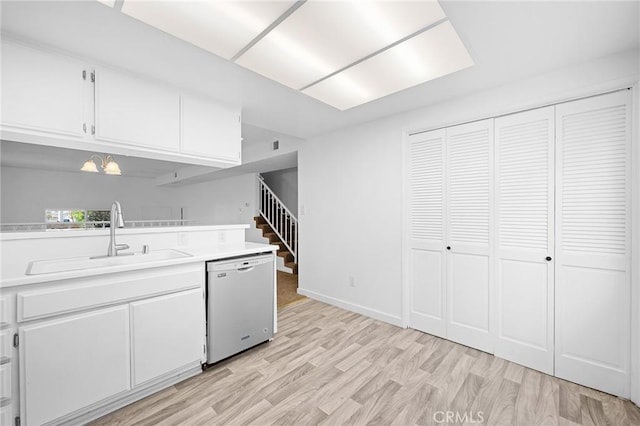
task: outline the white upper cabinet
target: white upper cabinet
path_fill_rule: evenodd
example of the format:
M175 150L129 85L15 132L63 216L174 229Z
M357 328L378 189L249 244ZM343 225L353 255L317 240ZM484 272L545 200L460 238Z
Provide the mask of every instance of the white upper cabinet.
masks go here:
M124 143L156 149L175 151L179 151L180 125L179 119L180 113L180 104L179 93L175 90L118 72L99 67L96 71L95 94L96 139L112 142Z
M225 160L235 164L240 164L241 148L241 132L240 113L239 109L228 108L200 97L184 95L181 98L181 152L187 154L200 155L221 160Z
M241 132L240 109L227 107L207 98L196 95L185 95L179 88L107 67L97 67L87 62L13 41L2 40L1 99L2 114L0 121L1 138L12 141L140 157L223 168L241 164Z
M1 87L2 125L23 129L48 132L83 138L86 127L85 112L87 104L86 93L90 84L90 72L88 67L81 62L61 55L54 55L17 44L2 41Z

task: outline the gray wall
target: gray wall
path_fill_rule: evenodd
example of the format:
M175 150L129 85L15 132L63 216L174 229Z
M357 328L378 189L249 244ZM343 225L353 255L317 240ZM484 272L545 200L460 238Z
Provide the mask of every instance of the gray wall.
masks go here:
M180 219L182 207L185 219L195 220L197 224L251 224L256 213L257 185L257 174L247 174L230 178L178 187L156 186L156 179L73 172L69 172L2 166L0 170L0 223L43 223L45 209L85 209L108 210L115 199L122 204L125 220Z
M126 220L173 219L180 219L180 205L176 199L178 189L165 187L156 187L154 179L75 172L67 172L2 166L0 170L0 222L7 223L44 222L44 209L109 209L113 200L118 200L122 204Z
M292 213L297 217L298 215L298 167L294 168L276 171L262 174L265 182Z

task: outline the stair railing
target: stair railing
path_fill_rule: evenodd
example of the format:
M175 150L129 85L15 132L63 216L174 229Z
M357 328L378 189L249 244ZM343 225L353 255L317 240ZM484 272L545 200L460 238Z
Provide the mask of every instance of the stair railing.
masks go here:
M295 262L297 263L298 239L298 220L267 185L263 180L261 176L258 177L259 189L259 213L261 215L292 254Z

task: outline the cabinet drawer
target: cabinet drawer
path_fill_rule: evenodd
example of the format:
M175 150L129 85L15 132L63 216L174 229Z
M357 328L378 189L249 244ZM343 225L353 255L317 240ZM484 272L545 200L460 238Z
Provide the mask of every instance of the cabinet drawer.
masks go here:
M157 269L152 272L140 272L120 274L115 277L104 276L100 278L90 278L73 280L74 284L58 287L54 289L33 291L18 293L17 298L18 322L42 318L126 301L198 287L202 286L204 274L204 263L182 267Z

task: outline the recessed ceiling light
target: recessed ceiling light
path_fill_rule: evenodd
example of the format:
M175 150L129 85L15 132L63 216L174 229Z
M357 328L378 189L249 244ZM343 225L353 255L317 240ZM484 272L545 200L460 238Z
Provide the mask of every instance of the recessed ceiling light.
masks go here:
M326 79L303 90L308 95L341 110L345 110L402 90L472 66L474 63L450 22L447 21Z
M437 1L308 1L299 8L236 60L238 64L294 89L300 89L398 41L444 18L445 15Z
M244 1L222 0L176 1L125 0L122 9L123 13L224 58L230 59L247 45L258 35L266 29L294 4L295 0L269 1Z

